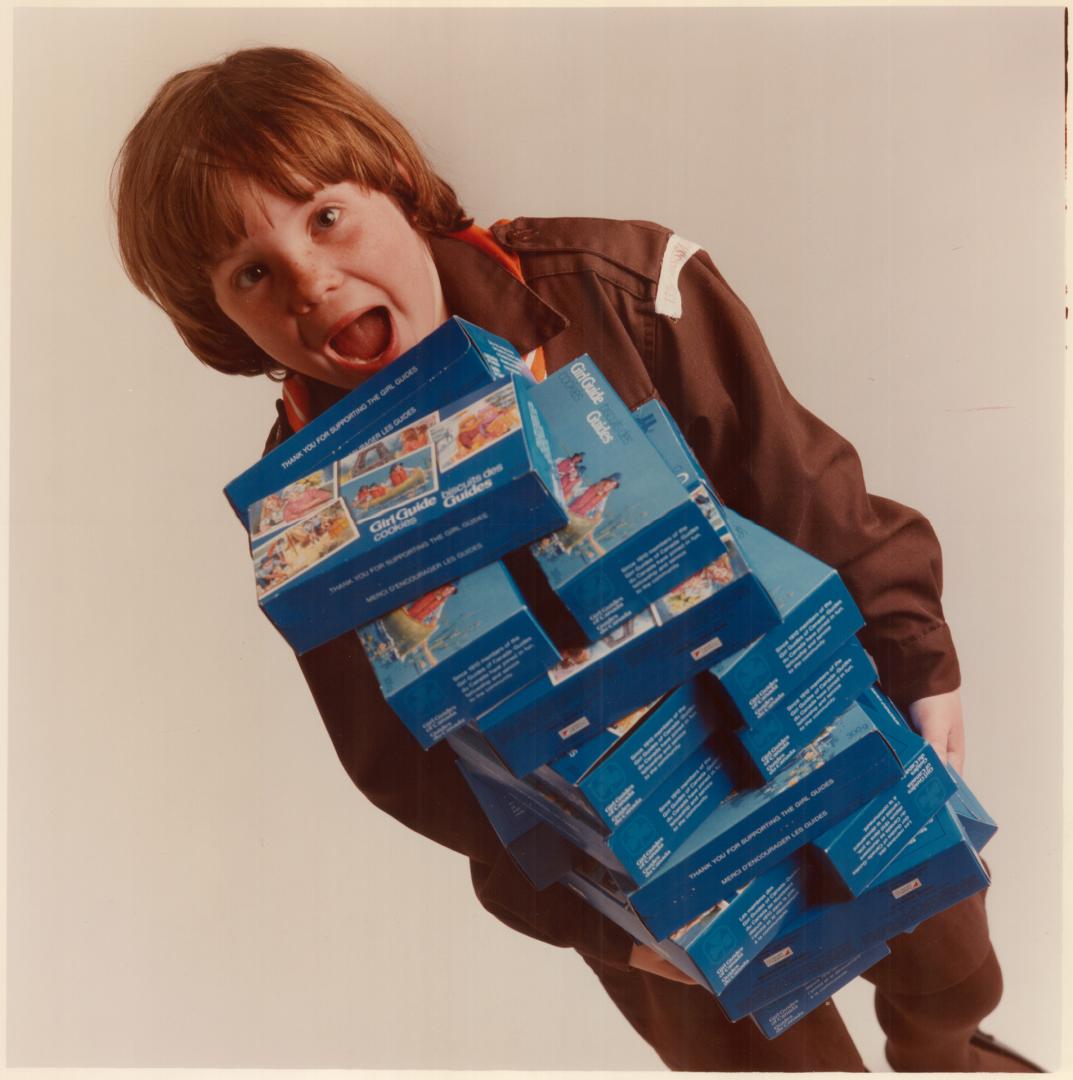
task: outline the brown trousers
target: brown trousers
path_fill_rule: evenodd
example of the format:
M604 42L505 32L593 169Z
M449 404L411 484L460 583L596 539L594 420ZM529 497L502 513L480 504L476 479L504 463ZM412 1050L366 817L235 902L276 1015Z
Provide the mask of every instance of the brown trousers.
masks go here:
M891 954L864 974L876 987L876 1013L887 1038L887 1053L902 1071L969 1071L972 1067L968 1040L984 1017L997 1006L1002 990L1001 975L989 938L982 892L922 923L913 933L900 935L889 943ZM637 971L625 972L588 960L613 1002L671 1070L690 1071L867 1071L833 1001L828 1001L775 1040L767 1040L750 1019L730 1023L708 991Z

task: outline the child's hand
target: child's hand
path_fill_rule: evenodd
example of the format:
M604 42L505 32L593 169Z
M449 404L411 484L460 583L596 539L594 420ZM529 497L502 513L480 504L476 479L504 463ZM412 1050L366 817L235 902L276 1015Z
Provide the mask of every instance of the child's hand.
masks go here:
M646 946L634 943L630 954L629 961L630 966L639 970L688 985L698 985L694 980L673 965L654 950Z
M961 703L959 690L919 699L908 706L909 716L914 727L935 749L941 760L950 762L959 774L963 774L965 751L965 737Z

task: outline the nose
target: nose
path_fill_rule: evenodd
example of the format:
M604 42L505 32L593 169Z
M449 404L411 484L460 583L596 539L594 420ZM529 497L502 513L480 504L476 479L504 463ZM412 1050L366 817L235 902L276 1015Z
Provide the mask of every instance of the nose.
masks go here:
M314 252L309 252L290 261L288 279L290 304L296 313L301 314L307 313L320 303L334 287L334 277L330 266Z

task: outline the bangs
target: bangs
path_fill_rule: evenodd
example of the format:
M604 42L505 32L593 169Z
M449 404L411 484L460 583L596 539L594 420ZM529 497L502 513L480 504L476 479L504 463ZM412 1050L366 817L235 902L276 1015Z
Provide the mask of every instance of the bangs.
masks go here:
M227 116L216 114L213 131L200 131L197 146L187 146L178 156L170 181L168 230L173 240L197 263L209 270L246 237L246 226L239 198L252 182L296 201L310 201L321 187L352 180L367 189L391 192L394 179L392 156L370 145L367 138L359 138L343 117L312 115L306 110L298 122L283 120L277 113L259 118L257 126L229 122Z

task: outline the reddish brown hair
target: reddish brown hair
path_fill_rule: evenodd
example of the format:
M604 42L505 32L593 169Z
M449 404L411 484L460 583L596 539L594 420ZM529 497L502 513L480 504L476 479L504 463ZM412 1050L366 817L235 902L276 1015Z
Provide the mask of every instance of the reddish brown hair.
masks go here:
M165 311L191 351L210 367L232 374L278 374L282 370L217 308L209 279L210 270L245 233L236 191L247 179L303 202L323 186L348 181L391 195L416 228L427 233L453 232L471 223L452 190L433 170L409 133L380 103L322 58L295 49L261 48L235 52L220 61L177 74L164 83L123 144L114 168L112 190L121 259L131 282Z

